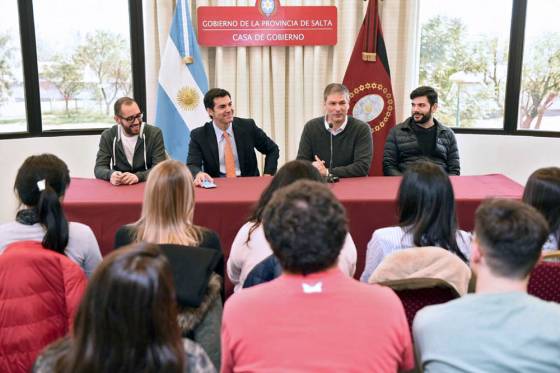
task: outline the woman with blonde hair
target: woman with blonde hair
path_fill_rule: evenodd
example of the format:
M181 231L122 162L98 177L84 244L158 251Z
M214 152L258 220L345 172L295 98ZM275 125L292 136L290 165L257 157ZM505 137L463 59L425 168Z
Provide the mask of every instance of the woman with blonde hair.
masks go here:
M137 222L122 227L116 232L115 248L134 242L143 241L158 244L170 262L176 289L176 296L180 311L178 319L183 335L196 341L205 349L215 366L219 369L220 363L220 334L222 307L221 295L223 272L223 256L219 239L216 233L210 230L193 224L195 201L193 178L185 164L174 160L165 160L152 169L146 182L141 217Z
M176 244L190 246L200 246L215 249L221 251L221 246L217 234L210 230L193 224L195 203L194 188L190 171L183 163L175 160L167 160L157 165L151 172L146 184L142 209L141 218L135 223L126 226L117 232L115 242L115 248L128 244L134 241L145 241L160 244Z

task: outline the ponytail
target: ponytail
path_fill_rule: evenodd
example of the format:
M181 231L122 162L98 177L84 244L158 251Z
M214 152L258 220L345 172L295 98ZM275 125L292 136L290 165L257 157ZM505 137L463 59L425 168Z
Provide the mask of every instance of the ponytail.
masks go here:
M69 239L69 225L64 214L58 195L49 185L46 185L44 190L40 192L39 200L37 206L37 214L39 219L39 223L45 227L46 231L42 241L43 247L53 250L63 255Z
M40 223L46 231L42 241L44 247L64 255L69 238L69 224L64 214L60 200L64 196L66 189L70 182L69 172L66 164L53 154L42 154L28 157L18 171L14 186L21 204L25 206L26 210L20 210L16 219L22 218L24 224L31 224Z

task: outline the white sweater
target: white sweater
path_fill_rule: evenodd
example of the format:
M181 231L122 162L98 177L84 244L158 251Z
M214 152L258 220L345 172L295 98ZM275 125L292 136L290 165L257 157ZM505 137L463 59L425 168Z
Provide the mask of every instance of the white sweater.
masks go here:
M228 276L234 285L234 292L238 292L242 288L246 278L252 269L264 259L273 254L272 250L265 237L262 225L260 225L252 232L250 241L246 243L249 231L253 224L252 222L247 222L239 230L233 242L227 263L227 270ZM357 250L350 234L347 234L343 247L339 255L338 262L338 266L342 272L352 277L355 272L357 257Z
M97 265L103 260L100 251L96 238L91 229L86 225L70 221L69 226L69 239L65 252L66 256L79 265L84 271L89 278ZM14 221L0 225L0 255L8 245L14 242L27 240L36 241L42 241L45 234L45 229L38 223L31 225L22 224Z

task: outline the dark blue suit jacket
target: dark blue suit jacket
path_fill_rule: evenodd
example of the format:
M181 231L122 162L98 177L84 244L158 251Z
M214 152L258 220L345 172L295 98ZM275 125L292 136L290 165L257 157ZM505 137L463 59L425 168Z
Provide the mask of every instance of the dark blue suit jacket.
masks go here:
M257 165L257 161L254 149L265 155L264 173L272 175L276 173L279 154L279 147L267 136L263 130L256 126L254 120L234 117L232 125L240 168L241 176L259 176L259 171ZM190 141L187 160L187 165L194 177L198 172L202 171L208 174L212 177L220 177L219 162L219 156L218 145L214 128L212 122L207 122L204 126L194 129L191 133Z

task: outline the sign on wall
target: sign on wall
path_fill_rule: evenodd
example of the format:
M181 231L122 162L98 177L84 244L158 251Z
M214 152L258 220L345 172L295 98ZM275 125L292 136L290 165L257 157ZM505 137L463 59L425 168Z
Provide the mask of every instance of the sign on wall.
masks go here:
M198 8L198 40L200 45L207 46L285 46L308 45L335 45L337 41L337 8L333 6L281 6L279 0L257 0L256 6L202 6Z

